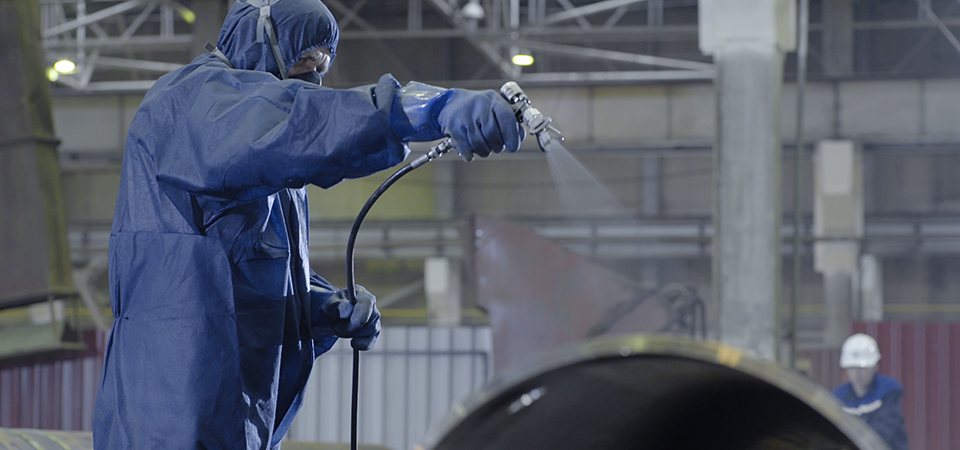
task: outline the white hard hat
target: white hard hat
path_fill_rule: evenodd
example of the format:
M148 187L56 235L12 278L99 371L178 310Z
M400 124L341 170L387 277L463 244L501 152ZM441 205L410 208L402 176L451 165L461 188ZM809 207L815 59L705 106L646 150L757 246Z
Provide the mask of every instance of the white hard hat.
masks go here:
M868 335L861 333L857 333L846 339L841 348L840 367L844 369L849 368L863 368L874 367L880 361L881 357L878 346L874 338Z

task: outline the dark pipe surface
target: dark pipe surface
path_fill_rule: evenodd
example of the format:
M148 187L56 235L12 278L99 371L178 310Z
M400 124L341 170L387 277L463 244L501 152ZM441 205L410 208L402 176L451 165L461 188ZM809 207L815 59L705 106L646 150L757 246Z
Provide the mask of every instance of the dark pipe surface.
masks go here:
M861 421L842 412L829 392L777 364L751 357L732 347L664 336L632 336L591 341L554 352L531 366L509 372L453 410L451 414L430 431L423 447L436 450L529 449L709 449L713 450L768 449L887 449L878 436Z
M93 450L92 432L7 428L0 428L0 450ZM283 441L282 450L349 450L349 445L341 443L314 443ZM359 450L392 450L387 447L368 445L360 445Z

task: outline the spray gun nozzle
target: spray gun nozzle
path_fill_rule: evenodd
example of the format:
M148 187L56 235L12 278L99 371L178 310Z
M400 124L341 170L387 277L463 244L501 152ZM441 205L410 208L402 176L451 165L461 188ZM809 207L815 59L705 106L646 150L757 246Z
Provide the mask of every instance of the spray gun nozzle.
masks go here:
M504 84L500 90L501 95L512 107L516 116L518 121L525 127L529 134L536 136L541 151L546 152L549 145L554 142L558 143L563 140L562 134L555 128L551 125L552 119L544 115L537 109L532 106L529 98L516 82L511 81Z
M555 128L549 125L548 127L536 134L538 144L541 150L545 153L554 146L560 144L564 139L563 135Z

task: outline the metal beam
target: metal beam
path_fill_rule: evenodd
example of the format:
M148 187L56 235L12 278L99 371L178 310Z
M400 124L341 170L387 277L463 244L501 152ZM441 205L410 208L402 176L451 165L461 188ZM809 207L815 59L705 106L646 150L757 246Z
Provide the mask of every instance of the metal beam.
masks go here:
M609 29L613 28L626 13L629 9L629 5L625 5L627 6L622 6L616 9L612 15L606 20L603 26L604 29Z
M521 37L556 38L568 38L581 40L585 37L595 40L607 39L619 42L634 42L651 40L662 41L696 41L698 29L696 25L665 25L660 27L632 26L628 25L607 27L605 23L604 27L596 27L586 30L578 26L560 26L554 27L528 26L519 28ZM468 34L466 30L453 28L416 30L400 29L381 29L365 31L343 30L340 36L342 40L385 39L419 39L464 37ZM901 20L897 21L879 21L857 22L852 26L858 31L872 30L883 31L890 31L914 29L937 28L937 24L930 21ZM480 30L470 33L477 38L486 40L493 39L504 41L510 39L502 31L490 30ZM960 18L940 18L946 27L960 27ZM810 33L819 33L823 31L820 23L811 23L809 29Z
M381 309L387 308L414 295L423 291L424 287L424 280L420 279L389 292L388 294L377 300L377 306Z
M42 38L49 38L93 23L101 20L127 11L141 6L144 2L143 0L128 0L128 1L109 7L91 14L88 14L82 17L53 27L42 31Z
M100 49L95 49L89 57L84 58L81 62L82 69L80 73L80 85L82 89L89 85L89 84L100 58Z
M941 32L958 52L960 52L960 42L956 37L949 29L946 25L933 10L928 2L924 2L923 5L927 15L934 21Z
M131 38L132 36L145 21L157 6L156 2L152 2L142 10L130 25L123 32L120 37L121 40L125 40Z
M647 25L653 27L663 26L664 3L663 0L649 0L647 6Z
M122 58L104 57L101 56L97 61L98 67L106 67L130 69L166 73L177 69L184 66L183 64L140 60Z
M362 31L350 30L341 31L340 36L340 41L351 40L392 39L434 39L461 38L466 36L467 32L463 30L449 28L451 29L443 29L413 30L409 29L369 30Z
M506 61L495 47L495 46L478 38L474 33L468 32L464 34L464 38L492 63L497 67L501 75L509 79L519 78L520 73L519 68ZM467 28L458 17L454 7L444 0L429 0L432 5L444 15L449 22L459 29L463 30L467 30Z
M921 37L913 42L910 50L903 55L890 71L892 73L899 73L906 65L918 52L926 47L928 42L936 33L935 29L938 25L930 20L915 20L902 22L910 22L919 24L923 24L925 28L929 28ZM949 12L956 8L957 4L951 3L943 12ZM855 23L854 27L857 28ZM940 22L946 24L942 21Z
M408 0L407 29L411 31L417 31L421 30L423 21L422 0Z
M87 92L127 92L142 93L147 91L155 84L156 80L138 80L134 81L116 81L90 82L83 90Z
M102 28L98 23L92 23L89 27L92 32L93 30L94 34L96 34L98 38L103 39L108 39L109 35Z
M608 82L635 82L713 80L715 75L714 71L668 70L661 71L621 71L599 72L573 72L535 73L523 74L520 79L524 82L544 83L595 82L603 83Z
M700 71L712 71L716 68L712 64L700 62L622 52L583 47L562 45L536 41L530 41L524 40L519 44L529 49L581 58L590 58L632 63L653 66Z
M355 12L350 9L339 0L326 0L325 3L337 10L346 17L351 17L356 24L364 30L370 32L376 32L377 28L365 20L357 16ZM395 64L398 68L402 70L404 75L408 78L416 78L414 73L395 53L387 44L383 39L378 39L377 44L380 48L383 54Z
M920 20L910 19L908 20L891 20L871 21L855 22L853 26L855 30L885 30L889 31L896 30L916 29L933 28L938 26L937 24L927 20ZM943 19L943 23L948 26L960 26L960 18L954 17ZM821 31L820 24L811 24L810 31Z
M646 0L605 0L599 2L552 14L546 16L541 24L546 25L597 13L600 12L619 8L622 6L638 3Z
M697 41L697 25L668 25L654 28L643 26L617 26L605 28L595 27L587 31L578 26L538 27L522 27L518 30L521 38L563 39L564 38L582 41L586 38L596 41L635 42L651 40L662 41ZM365 31L351 30L342 30L340 36L340 40L398 39L462 38L470 34L476 38L490 42L495 41L506 43L513 39L502 30L487 30L481 29L474 32L453 28L439 28L418 30L398 29L381 29Z
M583 30L587 30L591 29L592 25L586 19L583 15L579 14L573 17ZM564 12L568 12L577 9L569 0L557 0L558 3L564 8Z
M344 29L353 21L359 18L357 14L368 2L370 0L358 0L349 10L345 12L345 17L343 21L339 24L339 29Z
M189 34L181 34L165 38L157 36L136 36L125 40L121 38L87 40L85 44L88 47L98 47L102 49L117 48L126 50L135 49L154 49L171 48L178 49L185 46L189 46L193 41L193 36ZM51 40L44 42L44 48L51 51L62 50L75 50L78 44L77 40L72 39L68 40L53 41Z
M693 216L680 219L652 218L648 219L600 217L586 217L581 219L511 218L543 237L559 243L575 253L596 257L618 259L650 259L660 257L677 257L694 258L708 256L710 244L713 237L711 219L707 216ZM889 216L867 216L865 236L856 239L871 253L890 256L922 254L929 255L960 255L960 217L933 215L893 215ZM462 254L461 230L455 220L425 220L421 221L389 221L368 223L369 229L360 230L358 253L381 258L389 254L406 258L420 258L439 255L458 256ZM311 221L311 259L330 260L342 257L342 248L349 230L350 222ZM110 222L85 224L68 223L70 248L76 253L94 255L107 252L110 233ZM778 233L781 240L780 255L792 255L792 226L783 225ZM432 237L413 237L404 231L411 230L443 230ZM810 244L821 239L805 234L803 241L807 253ZM803 225L804 229L811 228L809 215Z

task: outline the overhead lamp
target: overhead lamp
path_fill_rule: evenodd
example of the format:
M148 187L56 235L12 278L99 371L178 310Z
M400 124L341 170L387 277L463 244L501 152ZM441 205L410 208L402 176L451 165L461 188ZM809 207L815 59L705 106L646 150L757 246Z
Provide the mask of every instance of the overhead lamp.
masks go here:
M195 22L196 18L196 14L190 9L176 2L172 2L173 7L177 13L181 16L186 23L191 24Z
M534 58L529 50L525 49L521 49L515 52L511 58L511 62L515 65L520 66L531 66L534 62Z
M54 63L53 67L58 73L63 74L71 74L76 72L76 67L75 63L67 59L62 59Z
M48 79L50 82L54 82L58 80L59 76L59 72L53 67L48 67L46 71L46 75Z
M485 17L485 13L484 8L480 4L478 0L471 0L465 4L461 10L461 14L463 18L474 20L480 20Z

